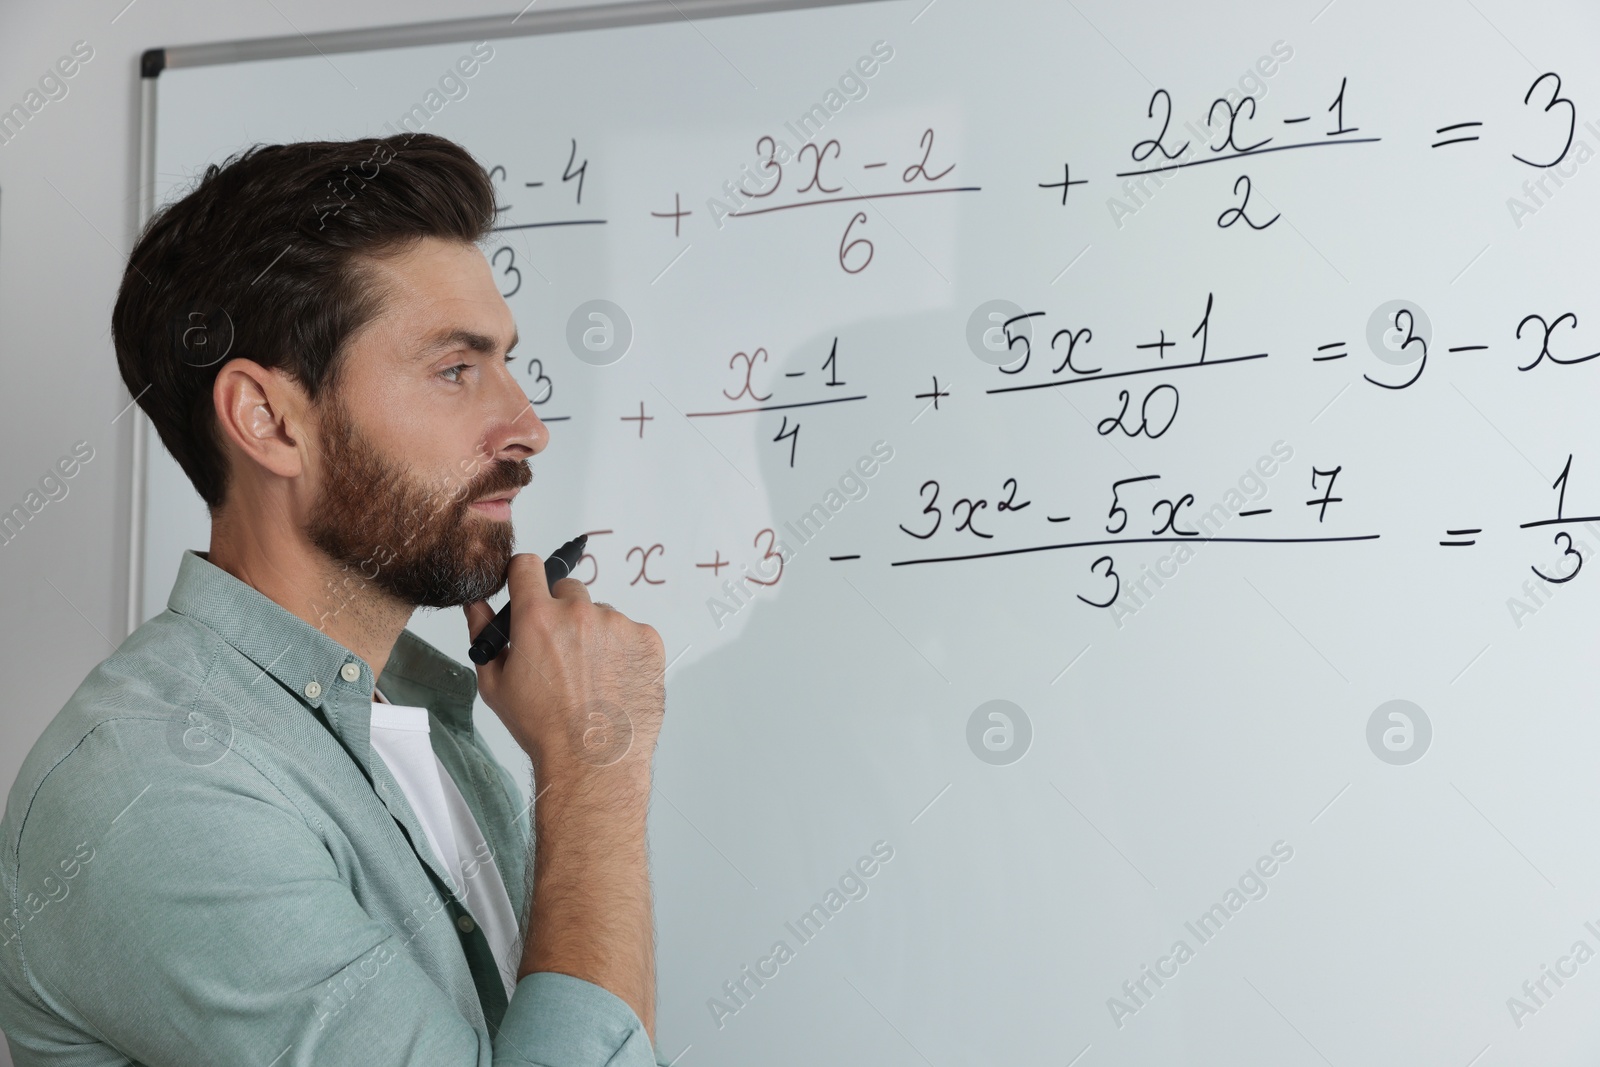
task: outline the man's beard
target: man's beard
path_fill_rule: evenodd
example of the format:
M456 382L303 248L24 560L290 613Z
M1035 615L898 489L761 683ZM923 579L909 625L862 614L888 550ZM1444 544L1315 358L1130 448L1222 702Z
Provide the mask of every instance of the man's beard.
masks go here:
M402 602L421 607L454 607L485 599L502 589L515 544L512 524L470 514L471 503L487 495L527 485L533 475L526 462L500 461L482 463L473 474L441 479L434 487L418 484L404 468L392 464L357 430L338 397L330 395L322 405L322 460L326 476L305 531L310 541L336 563Z

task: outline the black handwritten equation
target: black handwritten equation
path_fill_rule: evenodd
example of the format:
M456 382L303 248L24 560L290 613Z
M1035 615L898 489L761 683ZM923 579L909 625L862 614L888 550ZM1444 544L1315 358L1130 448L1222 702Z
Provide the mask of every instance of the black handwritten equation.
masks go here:
M1552 584L1563 584L1578 576L1584 565L1585 557L1575 544L1571 529L1579 525L1589 525L1600 522L1600 514L1570 515L1566 514L1565 499L1573 465L1574 454L1569 453L1560 472L1550 486L1555 494L1554 516L1519 523L1518 530L1542 530L1555 526L1551 543L1562 552L1551 574L1531 563L1529 570L1541 581ZM1477 545L1479 537L1484 533L1484 527L1460 527L1446 530L1446 537L1438 542L1441 547L1468 548Z
M734 352L726 359L727 378L711 408L680 412L686 419L704 419L783 412L771 442L787 450L786 465L794 468L802 426L799 410L867 400L867 393L850 393L848 380L842 377L839 337L835 336L814 370L783 371L780 378L767 347L759 346ZM645 438L646 424L655 420L645 400L640 400L638 412L619 416L621 422L634 424L639 441Z
M581 206L589 162L586 158L580 160L577 139L571 137L565 164L560 167L558 181L546 175L530 180L515 181L506 166L497 163L489 169L488 174L496 193L495 205L496 222L490 230L494 233L536 230L555 227L592 226L606 225L607 219L590 217L541 217L531 221L506 222L502 217L511 217L518 204L523 204L525 210L540 214L557 212L564 205L571 203L570 213ZM517 262L514 247L502 242L488 258L500 276L501 296L508 299L520 292L523 282L522 268ZM513 194L514 189L540 190L536 193Z
M1368 343L1386 363L1415 369L1385 373L1377 378L1363 372L1364 381L1390 391L1408 390L1422 379L1435 348L1430 320L1420 306L1397 300L1379 310L1386 321L1381 342L1376 342L1370 322ZM1586 352L1579 331L1578 314L1567 310L1548 315L1536 311L1520 316L1505 345L1516 353L1516 369L1521 372L1587 363L1600 355L1600 348ZM1331 341L1318 345L1312 362L1326 362L1345 358L1350 354L1347 341ZM1450 346L1442 350L1447 354L1491 352L1490 344L1472 343Z
M571 576L587 586L597 581L604 569L609 581L625 577L629 586L656 587L668 585L674 565L680 570L682 578L697 577L726 583L734 579L722 575L723 570L737 566L740 574L738 581L774 587L782 576L786 562L784 542L772 527L763 527L755 532L750 541L750 550L760 550L757 556L745 550L743 560L723 559L722 546L714 546L711 560L691 559L674 564L663 541L627 543L625 538L615 542L599 540L617 533L613 528L588 530L586 548Z
M836 335L825 349L805 353L801 358L816 361L810 369L780 371L773 354L760 345L732 352L724 362L720 355L713 358L722 381L715 394L705 398L707 403L684 410L651 397L641 398L635 408L614 416L627 436L645 442L650 426L666 414L696 420L744 416L762 417L772 411L780 414L768 418L773 433L769 441L778 447L788 468L794 468L799 454L804 410L868 400L867 393L853 391L844 373L848 359ZM550 415L541 410L556 394L555 383L542 357L527 357L525 368L529 382L526 390L530 404L543 422L568 421L571 415Z
M1312 465L1310 498L1292 510L1299 513L1299 525L1314 531L1287 536L1221 534L1219 529L1233 518L1259 519L1274 513L1273 507L1247 507L1251 501L1236 490L1228 490L1236 499L1221 500L1207 507L1198 505L1192 487L1171 485L1159 472L1118 479L1108 485L1103 514L1095 504L1078 520L1090 525L1082 538L1037 540L1075 517L1065 508L1040 507L1032 517L1023 513L1040 501L1011 477L980 497L967 485L965 495L950 501L952 495L938 479L926 479L917 490L922 507L897 529L921 543L935 538L956 551L903 558L889 563L894 567L950 563L1063 550L1116 548L1128 545L1205 543L1303 545L1379 540L1379 533L1322 533L1324 523L1338 514L1329 510L1346 500L1335 492L1344 466L1336 463L1326 467ZM1095 608L1111 608L1122 591L1115 555L1103 551L1087 567L1095 588L1075 594L1081 602ZM1001 533L1033 542L1015 547L978 547Z
M988 488L991 495L977 495L966 485L967 494L950 501L952 494L938 479L926 479L918 488L919 507L897 529L917 542L930 542L937 534L948 551L893 560L892 567L951 563L1064 550L1105 549L1086 568L1098 588L1076 593L1077 600L1093 608L1110 609L1122 593L1122 581L1113 552L1122 546L1152 544L1312 545L1380 540L1377 532L1337 533L1306 532L1283 536L1221 534L1222 527L1232 519L1260 519L1286 509L1248 506L1255 501L1233 488L1208 507L1197 504L1192 487L1171 486L1159 472L1114 480L1110 483L1106 510L1089 509L1091 527L1082 538L1063 540L1048 536L1053 526L1073 519L1041 507L1030 522L1020 516L1037 502L1013 477ZM1600 523L1600 513L1568 515L1564 503L1574 457L1570 454L1551 488L1555 492L1554 515L1517 524L1518 531L1557 527L1551 542L1561 553L1553 569L1530 564L1530 572L1544 583L1563 584L1578 576L1586 560L1570 531L1574 526ZM1346 500L1350 483L1343 464L1319 465L1314 459L1310 472L1307 498L1289 506L1290 522L1310 531L1321 531ZM1454 550L1478 545L1484 527L1448 527L1437 545ZM999 534L1031 543L1010 547L986 547ZM1288 458L1274 446L1275 456Z
M1230 486L1208 506L1198 503L1194 485L1175 484L1159 472L1110 480L1098 501L1087 502L1080 513L1054 496L1050 485L1024 485L1018 477L997 477L986 483L927 478L917 486L915 501L893 506L901 513L896 528L909 544L940 547L890 561L891 568L952 563L1071 550L1095 550L1075 599L1094 609L1111 609L1122 593L1124 575L1117 560L1127 546L1162 544L1197 546L1201 544L1319 546L1381 540L1380 532L1338 532L1341 507L1361 485L1333 456L1313 458L1303 497L1285 506L1260 506L1265 495ZM690 577L743 589L777 585L794 546L772 526L756 529L747 544L728 559L716 545L710 559L683 559L673 564L664 542L601 542L613 529L588 530L589 546L572 575L589 586L614 566L630 586L665 587L677 568L679 581ZM1600 514L1567 515L1564 502L1574 460L1571 453L1554 483L1554 515L1517 524L1518 531L1556 527L1551 543L1562 552L1554 568L1530 564L1530 572L1544 583L1565 584L1580 573L1586 560L1569 529L1600 522ZM1480 543L1484 527L1448 527L1437 545L1451 549L1469 548ZM1278 442L1263 463L1287 462L1293 453ZM1279 533L1248 530L1276 513ZM1076 521L1086 528L1081 536L1062 539L1063 524ZM1252 520L1242 532L1220 532L1232 519ZM861 560L863 554L844 552L827 557L832 562ZM809 528L785 527L803 545ZM1270 479L1275 472L1270 466L1261 473Z
M850 204L832 257L845 274L858 275L873 263L878 237L862 204L890 198L983 191L982 185L959 183L956 161L940 150L935 127L929 125L905 145L847 158L845 143L838 138L804 140L796 151L771 132L756 137L757 167L727 181L701 210L685 206L683 189L672 193L672 205L647 209L648 216L671 225L673 238L685 238L685 220L701 214L719 229L729 220L747 220L793 209ZM1325 148L1376 144L1385 139L1355 119L1357 90L1344 76L1315 113L1270 115L1256 95L1231 93L1214 98L1192 118L1176 125L1172 95L1166 88L1156 88L1142 109L1147 128L1131 136L1131 166L1110 175L1130 214L1176 172L1199 166L1234 163L1240 167L1214 220L1218 228L1262 231L1273 227L1281 215L1252 201L1257 180L1242 166L1273 154ZM1529 119L1507 134L1513 159L1539 170L1562 164L1572 149L1578 120L1577 105L1563 93L1561 74L1547 70L1530 83L1519 104ZM581 205L589 161L580 157L577 138L570 138L564 161L552 160L549 175L517 182L503 164L489 170L498 192L497 215L513 211L512 190L570 190L574 205ZM1459 152L1484 142L1485 121L1453 117L1425 132L1431 149ZM1067 208L1074 189L1095 183L1064 160L1059 177L1032 183ZM508 298L520 289L522 275L509 244L496 249L492 260L503 277L502 294ZM495 232L551 227L604 225L606 218L563 217L496 224Z
M1214 221L1218 228L1262 231L1271 228L1282 216L1251 201L1257 184L1245 165L1256 168L1256 158L1278 153L1379 143L1384 138L1354 122L1355 94L1348 77L1342 78L1322 114L1268 115L1256 95L1231 93L1212 99L1203 112L1175 127L1173 98L1166 88L1155 88L1144 109L1144 119L1153 125L1134 140L1129 152L1135 166L1113 172L1119 182L1109 202L1114 223L1135 212L1177 172L1217 163L1240 167ZM1535 77L1520 102L1528 117L1509 136L1517 145L1510 156L1530 167L1546 170L1563 162L1572 148L1578 115L1575 103L1563 95L1560 75L1552 70ZM1430 149L1459 151L1483 141L1485 121L1472 119L1443 122L1428 133ZM1072 162L1063 162L1060 180L1036 181L1037 188L1059 192L1058 206L1068 206L1073 188L1093 184L1090 177L1073 177Z
M1244 365L1272 359L1273 353L1238 344L1218 352L1212 343L1213 323L1224 319L1215 292L1205 292L1187 311L1137 324L1098 322L1092 313L1066 318L1045 310L1024 311L995 322L1010 360L994 370L1006 382L985 388L989 396L1004 397L1044 389L1080 387L1115 381L1117 388L1090 402L1095 409L1094 428L1099 436L1158 440L1179 425L1182 383L1196 371L1244 373ZM1576 311L1547 309L1520 315L1503 338L1459 338L1466 343L1440 346L1428 314L1413 301L1391 301L1373 312L1358 343L1336 334L1339 339L1307 338L1298 350L1311 364L1332 365L1361 354L1372 366L1359 375L1368 385L1398 394L1420 384L1435 356L1462 357L1481 353L1510 352L1520 373L1586 365L1600 356L1600 331L1586 335ZM672 411L694 420L777 413L770 441L785 451L786 465L793 469L799 455L803 410L868 400L868 394L850 389L845 373L849 343L836 334L827 346L805 356L816 363L811 369L780 371L769 348L759 345L716 357L722 382L706 403ZM557 387L543 357L530 356L524 362L529 400L544 422L564 421L572 416L545 413ZM663 409L651 398L642 398L637 408L615 416L631 436L642 441ZM934 379L934 390L910 394L940 412L939 400L952 395Z
M1079 314L1059 327L1048 310L1025 311L997 322L1005 348L1014 358L996 368L998 374L1025 380L986 388L986 394L1003 396L1044 389L1089 385L1097 382L1220 368L1270 359L1273 353L1240 346L1217 356L1210 345L1218 304L1215 292L1207 292L1188 319L1164 322L1153 318L1146 325L1130 327L1144 339L1118 342L1117 348L1096 340L1096 329L1104 339L1111 331L1092 314ZM1364 345L1383 365L1361 376L1369 385L1395 393L1409 389L1421 380L1437 348L1432 323L1420 304L1393 300L1377 309L1365 324ZM1576 311L1524 313L1508 331L1503 350L1516 352L1517 371L1580 365L1600 357L1600 335L1584 341ZM1099 434L1158 439L1176 424L1182 397L1175 381L1118 388L1115 405L1107 405L1095 428ZM1329 364L1352 357L1350 340L1309 339L1304 350L1312 363ZM1493 351L1482 337L1441 349L1452 356Z
M1176 328L1170 337L1167 326L1156 322L1145 328L1146 339L1134 342L1130 349L1147 365L1112 369L1093 354L1094 328L1083 321L1073 321L1062 327L1040 333L1040 359L1035 363L1034 330L1047 325L1049 313L1045 311L1024 312L1000 322L1005 347L1017 358L996 368L1001 375L1021 376L1033 365L1035 378L1047 373L1046 379L987 388L987 394L1011 394L1109 380L1227 366L1266 359L1270 353L1256 352L1217 356L1208 353L1216 294L1207 292L1200 315ZM1167 433L1176 421L1181 401L1177 385L1163 382L1150 387L1136 384L1119 390L1117 406L1096 422L1097 434L1158 439ZM1153 353L1158 362L1150 365L1148 353Z
M868 214L857 205L883 199L980 192L982 186L962 185L952 176L958 164L943 157L937 148L935 128L924 127L914 149L901 150L892 163L886 152L846 160L841 139L807 140L795 151L773 134L762 134L755 142L760 161L755 174L727 181L720 192L726 199L709 199L705 212L720 229L726 219L748 220L790 210L846 204L848 216L834 250L836 264L845 274L858 275L870 266L876 253L875 235ZM674 238L683 238L683 220L697 213L682 206L682 191L674 192L672 210L651 210L650 216L672 222ZM872 188L863 190L850 179L853 174Z

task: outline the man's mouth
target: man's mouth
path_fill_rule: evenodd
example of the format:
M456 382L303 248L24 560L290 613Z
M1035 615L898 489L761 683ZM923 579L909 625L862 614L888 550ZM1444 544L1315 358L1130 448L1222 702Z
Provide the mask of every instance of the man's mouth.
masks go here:
M489 518L499 521L510 521L511 515L511 502L519 490L512 489L500 492L474 502L470 506L471 510L475 511Z

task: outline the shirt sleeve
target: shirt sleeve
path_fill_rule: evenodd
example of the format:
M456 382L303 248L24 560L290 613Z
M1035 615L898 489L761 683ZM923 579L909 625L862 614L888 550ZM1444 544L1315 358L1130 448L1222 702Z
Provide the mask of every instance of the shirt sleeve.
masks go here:
M232 1063L314 1064L367 1063L445 1067L657 1067L649 1037L631 1006L601 986L567 975L535 972L519 980L497 1035L482 1036L413 957L407 934L369 916L341 877L325 842L288 798L236 750L209 766L195 767L167 754L166 722L122 718L101 725L49 772L34 798L19 838L16 886L21 897L42 886L16 944L29 990L48 1009L137 1062L183 1067ZM17 1067L32 1067L27 1051Z

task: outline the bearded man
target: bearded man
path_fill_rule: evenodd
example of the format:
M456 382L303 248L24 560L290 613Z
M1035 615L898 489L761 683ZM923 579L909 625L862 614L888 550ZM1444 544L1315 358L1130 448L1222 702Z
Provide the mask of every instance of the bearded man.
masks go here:
M547 587L540 557L515 553L510 506L550 439L509 366L518 331L481 247L496 219L494 188L482 166L454 142L419 133L369 140L257 146L207 169L193 189L152 217L131 254L112 316L114 346L124 381L211 512L210 550L185 552L166 611L144 623L89 675L32 748L7 799L0 850L5 909L0 967L0 1022L18 1064L182 1064L651 1067L654 1056L654 948L645 830L653 755L664 710L662 641L655 630L591 599L575 578ZM510 584L512 646L474 673L404 629L416 608L463 608L462 648L493 618L486 599ZM531 760L533 813L472 722L479 694Z

